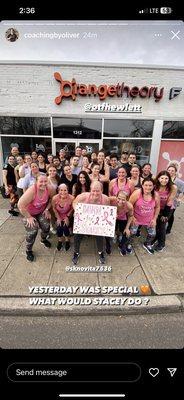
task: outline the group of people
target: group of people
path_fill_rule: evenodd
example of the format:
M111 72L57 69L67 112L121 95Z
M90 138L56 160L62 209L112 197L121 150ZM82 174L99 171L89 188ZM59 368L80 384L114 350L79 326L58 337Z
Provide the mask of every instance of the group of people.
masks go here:
M15 216L22 214L26 233L26 256L29 261L36 259L32 249L39 229L41 229L41 242L46 248L51 248L51 242L48 240L51 232L58 236L57 250L60 251L63 247L67 252L70 247L70 239L73 234L73 223L75 206L79 203L110 205L117 207L117 218L115 232L121 256L132 253L132 240L134 236L140 237L144 235L145 239L143 245L144 249L150 254L162 251L165 247L166 234L170 234L174 219L174 213L184 194L184 182L177 177L177 168L175 164L170 164L167 170L160 171L157 176L153 176L150 163L145 163L141 168L137 162L135 153L122 152L119 160L117 154L106 155L103 150L89 155L85 149L77 147L72 157L62 148L58 156L48 155L34 151L30 154L20 155L18 148L13 147L10 154L7 158L3 170L3 182L6 194L10 199L10 208L9 213ZM112 251L112 238L96 236L96 241L100 263L105 263L105 253L109 255ZM84 234L74 234L74 253L71 261L76 265L80 255L80 245Z

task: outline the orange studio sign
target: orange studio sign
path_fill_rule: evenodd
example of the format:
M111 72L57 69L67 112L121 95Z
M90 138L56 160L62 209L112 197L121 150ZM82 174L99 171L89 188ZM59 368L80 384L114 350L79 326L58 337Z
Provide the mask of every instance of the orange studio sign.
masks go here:
M73 77L72 81L67 81L63 80L61 74L55 71L54 76L55 78L60 85L60 95L54 99L57 105L61 104L63 98L71 98L74 102L78 95L83 96L98 96L100 100L104 100L108 97L115 97L113 96L121 97L126 96L127 98L131 97L132 98L140 97L141 98L154 98L155 102L159 102L163 98L164 92L164 87L159 88L155 86L147 87L149 86L144 86L140 88L138 86L128 87L124 82L110 85L102 84L98 86L94 84L81 84L77 83Z

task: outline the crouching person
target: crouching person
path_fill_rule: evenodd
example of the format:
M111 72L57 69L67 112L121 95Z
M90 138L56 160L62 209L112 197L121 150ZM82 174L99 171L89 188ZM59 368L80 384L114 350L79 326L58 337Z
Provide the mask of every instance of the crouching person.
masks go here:
M120 254L123 256L127 254L131 253L131 246L129 242L130 232L130 224L132 223L133 217L133 208L132 204L128 201L128 195L125 191L120 190L117 195L117 197L115 196L111 196L110 199L110 204L117 207L117 212L116 229L118 229L122 236L121 240L119 244ZM106 251L109 249L110 245L110 238L106 238Z
M46 239L49 234L50 226L50 221L51 215L49 210L51 205L51 199L52 195L51 190L48 186L48 181L47 177L43 175L39 175L35 184L29 188L27 190L21 197L18 203L18 207L20 211L24 218L23 220L26 231L26 252L28 261L34 261L34 255L32 250L39 228L41 229L41 242L45 247L50 248L52 244Z
M57 250L59 251L63 248L64 240L65 242L65 250L68 251L70 247L70 233L69 229L70 219L73 213L73 209L72 205L74 198L74 196L70 195L68 190L68 186L65 184L61 184L58 189L59 193L53 197L52 201L52 205L55 216L57 220L57 233L58 239Z
M134 191L130 197L129 201L133 205L134 209L134 214L133 223L130 229L132 235L136 235L138 229L140 225L145 227L147 232L147 236L145 241L142 247L149 253L153 255L154 251L152 247L152 242L156 234L156 224L160 209L160 200L158 195L154 189L154 181L150 178L145 178L142 183L142 188Z

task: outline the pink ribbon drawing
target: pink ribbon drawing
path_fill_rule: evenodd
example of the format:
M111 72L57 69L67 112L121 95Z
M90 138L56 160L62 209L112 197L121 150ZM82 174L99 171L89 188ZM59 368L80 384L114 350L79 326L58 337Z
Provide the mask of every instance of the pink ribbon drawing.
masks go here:
M104 219L101 221L106 221L108 224L112 226L112 225L111 221L108 221L107 217L108 219L108 213L106 210L104 213Z
M75 215L75 219L76 217L78 221L76 222L80 223L78 222L83 220L81 218L80 220L80 215L81 214L77 213Z

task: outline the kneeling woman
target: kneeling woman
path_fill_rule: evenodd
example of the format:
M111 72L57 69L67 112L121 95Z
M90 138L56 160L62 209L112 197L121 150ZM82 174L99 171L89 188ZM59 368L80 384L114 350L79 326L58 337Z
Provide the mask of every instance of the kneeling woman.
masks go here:
M62 249L63 245L63 234L65 237L65 250L67 251L70 247L69 236L70 238L69 225L70 221L69 219L73 213L73 209L72 204L74 198L71 194L70 196L67 185L63 184L61 184L58 189L59 193L53 197L52 202L53 211L54 211L57 220L56 225L57 223L57 231L58 241L57 250L59 251Z
M117 206L117 214L116 229L120 229L119 230L122 235L122 239L119 245L120 250L120 254L123 256L129 253L128 239L130 235L130 225L133 219L133 207L131 203L126 199L128 199L128 195L125 191L120 190L117 195L117 197L113 196L110 197L110 204L113 206ZM108 238L106 238L106 251L108 254L108 247L110 243Z
M146 249L148 253L152 254L155 252L152 248L152 241L156 234L156 224L160 209L160 202L159 195L155 192L154 187L154 182L152 178L145 178L142 183L142 188L137 190L133 192L129 200L132 205L133 205L134 209L134 213L133 224L131 227L131 234L135 236L140 225L145 227L147 231L147 236L146 240L143 245L144 249Z
M34 255L32 249L34 243L38 232L39 226L41 230L41 242L44 246L50 248L52 244L46 239L50 229L50 221L51 215L49 211L51 205L51 201L52 193L48 186L48 182L47 177L43 175L39 175L35 184L26 190L19 200L18 205L19 209L21 213L24 217L23 221L25 226L26 232L26 248L27 260L32 261L34 260Z

